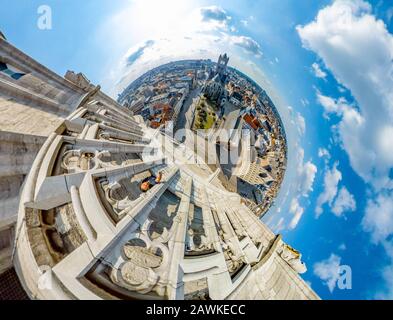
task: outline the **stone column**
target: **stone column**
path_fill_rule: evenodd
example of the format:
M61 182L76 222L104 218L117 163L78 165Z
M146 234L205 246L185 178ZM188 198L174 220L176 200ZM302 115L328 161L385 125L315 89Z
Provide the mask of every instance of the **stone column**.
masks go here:
M217 209L217 218L218 216L220 226L222 230L223 234L222 233L223 240L230 248L233 253L238 260L244 255L241 248L238 237L233 229L227 216L225 210L226 205L223 200L216 197Z
M207 194L206 190L203 186L201 189L202 206L202 210L204 225L207 234L207 238L213 243L214 250L218 252L222 252L222 248L220 243L220 239L217 231L213 216L211 211L211 207L208 195Z
M239 203L236 207L238 209L235 213L252 239L254 243L260 242L265 246L275 238L274 233L267 228L259 219L258 217L245 206Z

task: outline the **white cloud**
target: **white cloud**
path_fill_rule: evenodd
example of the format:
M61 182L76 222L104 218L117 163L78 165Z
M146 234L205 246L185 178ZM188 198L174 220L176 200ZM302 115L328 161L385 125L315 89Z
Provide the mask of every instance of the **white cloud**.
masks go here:
M249 23L248 22L248 21L244 19L244 20L239 21L243 24L244 27L247 27Z
M297 168L295 168L294 173L295 176L291 177L292 181L291 186L291 193L289 206L287 210L289 213L289 222L286 228L292 230L296 228L303 215L305 210L301 203L302 199L307 198L309 194L313 189L313 185L316 173L317 173L317 168L310 160L305 162L304 159L304 149L302 148L296 143L295 148L295 159L294 159L297 164ZM289 194L289 189L287 195L281 200L285 200ZM290 111L293 108L288 107Z
M314 182L315 176L317 172L317 168L311 161L307 161L307 162L303 164L300 175L300 182L301 180L300 186L300 190L302 194L302 195L306 196L309 192L313 190L312 186Z
M325 79L327 75L326 72L323 71L318 63L313 63L312 66L312 70L314 74L317 78L320 78Z
M333 204L332 211L335 215L339 217L345 212L351 211L355 211L356 209L356 203L353 195L349 192L345 186L340 189L340 190Z
M321 261L314 264L314 274L322 280L324 284L328 286L330 292L333 292L340 277L340 273L341 257L334 254L331 254L329 258Z
M351 166L365 181L371 183L375 188L393 187L393 181L389 178L388 173L393 166L393 152L391 140L386 137L386 133L392 131L393 115L393 66L392 62L393 52L393 36L388 31L384 22L372 15L371 5L361 0L339 0L319 11L314 21L304 26L298 26L297 29L304 47L317 53L325 65L333 74L340 84L350 90L358 105L359 109L350 106L343 108L339 106L345 101L327 100L320 102L325 106L327 111L335 112L342 116L338 129L343 147L349 155Z
M310 104L308 100L309 99L304 98L303 97L300 101L303 106L305 107L309 105Z
M382 273L387 289L381 291L379 297L393 298L393 246L392 242L393 228L393 183L390 173L393 167L393 95L393 35L388 31L384 22L373 15L371 4L361 0L336 0L330 5L321 10L314 21L304 26L298 26L297 29L304 47L315 52L339 82L339 88L343 87L350 91L355 101L356 106L350 105L342 98L336 99L322 96L318 97L327 114L334 113L340 117L340 121L336 127L343 149L347 152L352 168L364 181L372 186L370 193L374 195L374 199L369 199L362 222L363 229L370 233L372 242L383 245L387 255L391 260Z
M330 159L331 156L329 152L326 148L319 148L318 151L318 157L322 158L325 157L328 159Z
M308 193L313 190L313 185L316 173L317 173L317 167L310 161L304 162L304 151L303 149L299 149L298 153L299 163L297 171L298 171L298 180L299 178L298 186L298 190L300 195L305 196L307 197Z
M382 276L385 283L384 288L379 291L375 294L375 298L381 300L393 300L393 263L383 268L382 272Z
M301 135L304 135L306 130L306 126L305 119L298 111L297 116L297 122L299 131Z
M335 197L337 194L339 181L343 178L341 172L337 169L338 163L336 162L331 170L327 169L325 173L324 180L324 190L319 196L317 200L317 206L315 211L318 218L323 212L322 206L327 203L331 206Z
M289 228L292 229L296 228L304 212L304 208L299 204L298 198L293 198L290 205L290 210L289 210L293 215L293 217L289 224Z
M340 246L338 248L339 250L344 251L348 248L346 247L345 243L344 243L340 244Z
M204 7L200 8L200 11L204 21L227 21L231 20L231 18L226 12L223 8L216 6L211 6L209 7Z
M203 7L199 9L202 21L210 24L212 29L213 28L224 29L230 28L229 23L231 22L232 18L223 8L216 6L210 6L208 7Z
M365 215L362 221L362 225L365 231L370 232L372 239L374 243L378 243L386 241L393 233L393 198L391 193L387 193L385 194L381 194L374 200L369 200L366 208Z
M273 229L276 234L277 234L285 228L285 221L283 217L281 217L273 227L272 229Z
M127 54L127 65L129 66L136 62L140 57L144 54L145 50L152 46L153 46L154 42L155 41L149 40L139 46L135 48L131 48Z
M306 124L305 119L300 112L295 112L292 106L288 106L288 108L290 115L292 119L291 121L292 123L297 129L300 135L301 136L303 136L305 134L306 128Z
M231 35L233 36L229 36L229 41L233 44L241 48L247 53L253 54L257 57L261 57L263 53L262 52L261 47L258 42L257 42L253 39L247 36L235 36Z
M321 93L317 92L317 101L321 104L324 109L324 114L325 118L328 118L329 114L336 114L342 116L345 111L349 111L351 107L348 104L348 103L345 98L343 98L335 99L328 96L322 95Z

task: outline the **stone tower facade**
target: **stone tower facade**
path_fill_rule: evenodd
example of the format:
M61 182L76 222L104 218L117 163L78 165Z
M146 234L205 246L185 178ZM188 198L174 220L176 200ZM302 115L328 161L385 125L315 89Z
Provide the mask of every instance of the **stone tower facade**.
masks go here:
M14 229L15 238L11 252L13 265L26 292L33 299L319 299L298 274L306 271L301 255L270 230L243 204L239 195L226 190L206 163L186 146L175 141L164 133L146 127L143 120L101 92L99 87L91 85L83 75L70 72L63 79L0 38L0 60L10 71L0 71L0 88L1 148L7 148L6 168L2 169L2 201L11 201L2 210L0 221L10 220L8 230ZM162 181L144 194L139 187L141 181L160 172L164 175ZM8 190L6 181L15 181Z
M222 79L225 77L225 76L227 65L229 61L229 58L225 52L224 54L220 54L217 64L216 69L216 74L218 74L221 80Z

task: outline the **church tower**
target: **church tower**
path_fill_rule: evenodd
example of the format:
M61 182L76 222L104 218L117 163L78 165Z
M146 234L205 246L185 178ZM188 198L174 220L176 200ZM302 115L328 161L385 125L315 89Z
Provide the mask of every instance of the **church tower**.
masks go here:
M216 74L218 74L221 80L224 81L226 72L227 65L229 61L229 58L225 52L224 54L220 54L217 64L216 69Z

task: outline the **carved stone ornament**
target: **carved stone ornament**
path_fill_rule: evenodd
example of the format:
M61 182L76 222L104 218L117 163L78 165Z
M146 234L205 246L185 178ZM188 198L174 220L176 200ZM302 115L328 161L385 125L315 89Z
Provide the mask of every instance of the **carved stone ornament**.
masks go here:
M152 268L156 268L160 266L162 262L162 257L159 256L153 253L149 250L143 247L141 247L126 245L123 249L126 256L129 259L136 265L138 266Z

